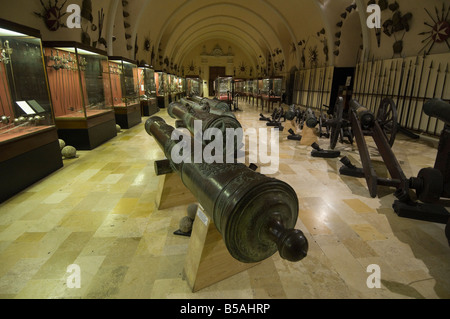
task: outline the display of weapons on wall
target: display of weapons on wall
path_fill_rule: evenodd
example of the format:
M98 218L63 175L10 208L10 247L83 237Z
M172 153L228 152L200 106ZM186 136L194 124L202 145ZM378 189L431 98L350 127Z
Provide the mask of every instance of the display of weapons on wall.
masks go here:
M450 45L449 41L450 35L450 23L449 19L450 9L450 4L446 10L445 6L445 2L443 2L441 11L436 7L434 7L436 16L432 15L427 8L423 8L432 22L426 21L425 20L424 25L428 27L428 31L421 32L419 35L428 36L421 42L426 44L419 50L418 55L422 52L426 55L430 54L431 51L436 44L441 44L445 43L450 50Z
M67 0L63 2L61 6L58 5L59 0L57 0L53 3L49 0L48 7L44 4L42 0L39 1L42 7L42 12L34 12L36 15L44 20L45 24L50 31L57 31L60 27L64 27L66 25L62 22L62 18L68 13L62 10L65 5Z
M444 123L438 119L430 119L420 111L426 100L436 97L448 100L448 76L446 70L447 66L441 55L431 56L424 55L414 57L380 60L372 66L370 61L358 64L355 70L355 88L353 92L353 98L359 101L377 115L380 100L387 97L392 98L396 104L398 111L398 130L409 138L418 139L419 135L414 132L424 133L437 136ZM372 77L367 79L365 74L370 75L373 67Z

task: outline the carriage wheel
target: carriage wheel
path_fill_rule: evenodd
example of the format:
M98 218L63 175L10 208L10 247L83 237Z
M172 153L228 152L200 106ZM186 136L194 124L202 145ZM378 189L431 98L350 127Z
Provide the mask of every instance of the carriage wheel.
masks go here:
M338 100L335 106L333 114L333 119L330 124L331 128L330 141L330 149L334 150L336 146L338 139L341 134L342 121L343 117L343 98L338 96Z
M392 99L388 98L382 99L382 101L377 114L377 120L384 133L385 136L390 146L392 147L395 141L396 135L398 131L398 115L396 106Z

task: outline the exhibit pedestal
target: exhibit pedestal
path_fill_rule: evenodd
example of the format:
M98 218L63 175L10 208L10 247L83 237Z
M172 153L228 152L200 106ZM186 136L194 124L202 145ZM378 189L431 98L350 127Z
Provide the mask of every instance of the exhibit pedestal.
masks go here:
M261 98L262 110L264 110L264 107L267 106L267 111L269 112L273 111L274 107L274 103L275 105L277 103L280 107L281 105L281 98L264 96Z
M156 97L155 99L145 100L144 100L140 102L141 112L141 116L144 117L148 117L153 115L159 112L160 110L157 104L157 102Z
M112 111L108 111L96 116L85 118L56 118L55 122L58 129L58 135L60 139L64 140L66 144L74 147L79 150L91 150L105 142L117 136L116 122Z
M158 96L157 99L157 103L159 108L167 108L169 105L169 97L167 96Z
M261 263L253 263L249 264L240 262L231 256L226 247L221 235L213 223L199 207L194 223L184 268L184 276L193 292L196 292L255 266Z
M0 203L11 197L52 173L63 167L62 157L57 135L56 128L52 127L38 133L5 142L0 144L0 174L4 182L0 184Z
M158 192L156 198L156 207L160 210L162 210L187 204L195 203L197 200L192 194L184 185L181 180L178 174L174 173L163 175L160 181L158 188Z
M135 104L125 107L114 107L115 113L115 119L117 124L123 129L128 129L133 127L141 123L142 121L141 115L140 104Z
M221 235L212 221L207 216L199 205L190 238L189 246L184 268L184 277L194 293L204 288L260 264L256 263L249 264L240 262L231 256L226 247ZM170 173L162 176L158 189L158 193L156 197L156 207L161 210L197 202L197 200L187 188L183 184L178 174L174 173Z

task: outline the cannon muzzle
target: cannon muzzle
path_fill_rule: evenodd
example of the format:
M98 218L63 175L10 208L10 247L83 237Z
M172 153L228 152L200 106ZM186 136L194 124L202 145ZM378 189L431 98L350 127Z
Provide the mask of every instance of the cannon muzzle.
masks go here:
M434 117L444 122L445 124L450 125L450 104L440 99L431 99L426 102L423 107L425 114L431 117Z
M306 126L310 128L314 128L317 126L318 122L317 118L315 114L311 108L308 108L306 112L305 120Z
M365 128L369 128L373 126L375 121L375 117L373 113L365 107L360 104L357 100L351 99L350 104L351 108L356 112L357 116L359 119L362 127Z

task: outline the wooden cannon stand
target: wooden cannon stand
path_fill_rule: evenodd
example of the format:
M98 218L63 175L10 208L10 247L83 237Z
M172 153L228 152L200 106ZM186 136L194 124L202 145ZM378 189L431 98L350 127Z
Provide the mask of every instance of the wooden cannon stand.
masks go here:
M226 247L221 235L212 221L203 210L202 206L199 206L194 222L183 272L184 279L187 281L192 292L196 292L255 266L261 263L253 263L249 264L240 262L231 256ZM177 173L165 173L160 179L156 201L156 207L160 210L198 202L192 194L183 184L180 177ZM159 161L156 163L167 165L167 161ZM157 174L159 176L163 173Z

